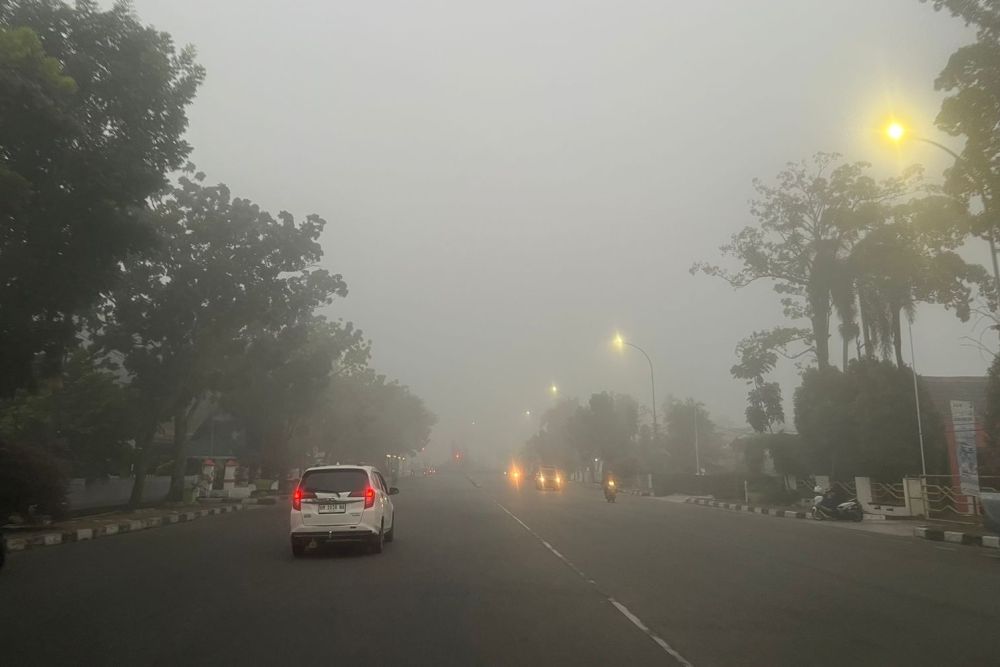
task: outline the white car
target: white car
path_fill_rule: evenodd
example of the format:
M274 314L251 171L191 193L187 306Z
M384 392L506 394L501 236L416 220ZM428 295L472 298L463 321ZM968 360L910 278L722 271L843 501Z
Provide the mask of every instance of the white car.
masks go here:
M300 558L311 545L318 546L325 543L358 542L368 544L373 552L381 554L384 542L391 542L394 537L394 506L389 496L399 493L397 488L389 487L381 473L375 467L362 465L331 465L310 468L305 471L293 493L290 517L290 538L293 555Z

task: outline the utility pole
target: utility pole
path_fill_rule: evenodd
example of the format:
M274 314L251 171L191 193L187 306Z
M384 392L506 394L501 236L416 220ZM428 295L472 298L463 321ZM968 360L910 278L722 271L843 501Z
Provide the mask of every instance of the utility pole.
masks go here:
M699 449L699 432L700 408L695 401L694 436L694 446L696 470L696 475L700 475L701 471Z

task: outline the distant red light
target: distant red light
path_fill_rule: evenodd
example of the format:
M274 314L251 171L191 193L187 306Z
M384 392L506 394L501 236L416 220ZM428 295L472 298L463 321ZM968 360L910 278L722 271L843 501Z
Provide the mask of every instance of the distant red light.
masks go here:
M365 490L364 501L364 509L372 508L374 505L376 495L375 490L372 486L368 486Z

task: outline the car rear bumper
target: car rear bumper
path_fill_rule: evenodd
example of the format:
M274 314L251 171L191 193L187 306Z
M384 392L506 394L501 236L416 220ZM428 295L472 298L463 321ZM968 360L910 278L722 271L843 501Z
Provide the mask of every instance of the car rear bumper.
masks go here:
M308 542L314 540L318 543L329 543L362 542L368 541L376 537L377 533L369 528L362 526L352 528L348 527L341 527L325 529L321 527L311 526L304 526L300 529L290 532L290 539L297 541Z

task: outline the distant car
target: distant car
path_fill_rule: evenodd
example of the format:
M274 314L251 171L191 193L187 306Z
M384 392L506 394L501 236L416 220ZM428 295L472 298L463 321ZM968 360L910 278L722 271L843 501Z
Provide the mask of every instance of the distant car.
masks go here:
M310 545L351 542L367 544L374 553L382 553L384 543L393 541L396 527L394 507L390 497L398 493L398 488L388 486L382 474L372 466L344 465L330 465L310 468L305 471L293 493L290 517L290 538L293 555L297 557L303 556Z
M543 466L538 469L535 475L535 485L538 490L561 490L563 486L564 480L562 475L555 467Z

